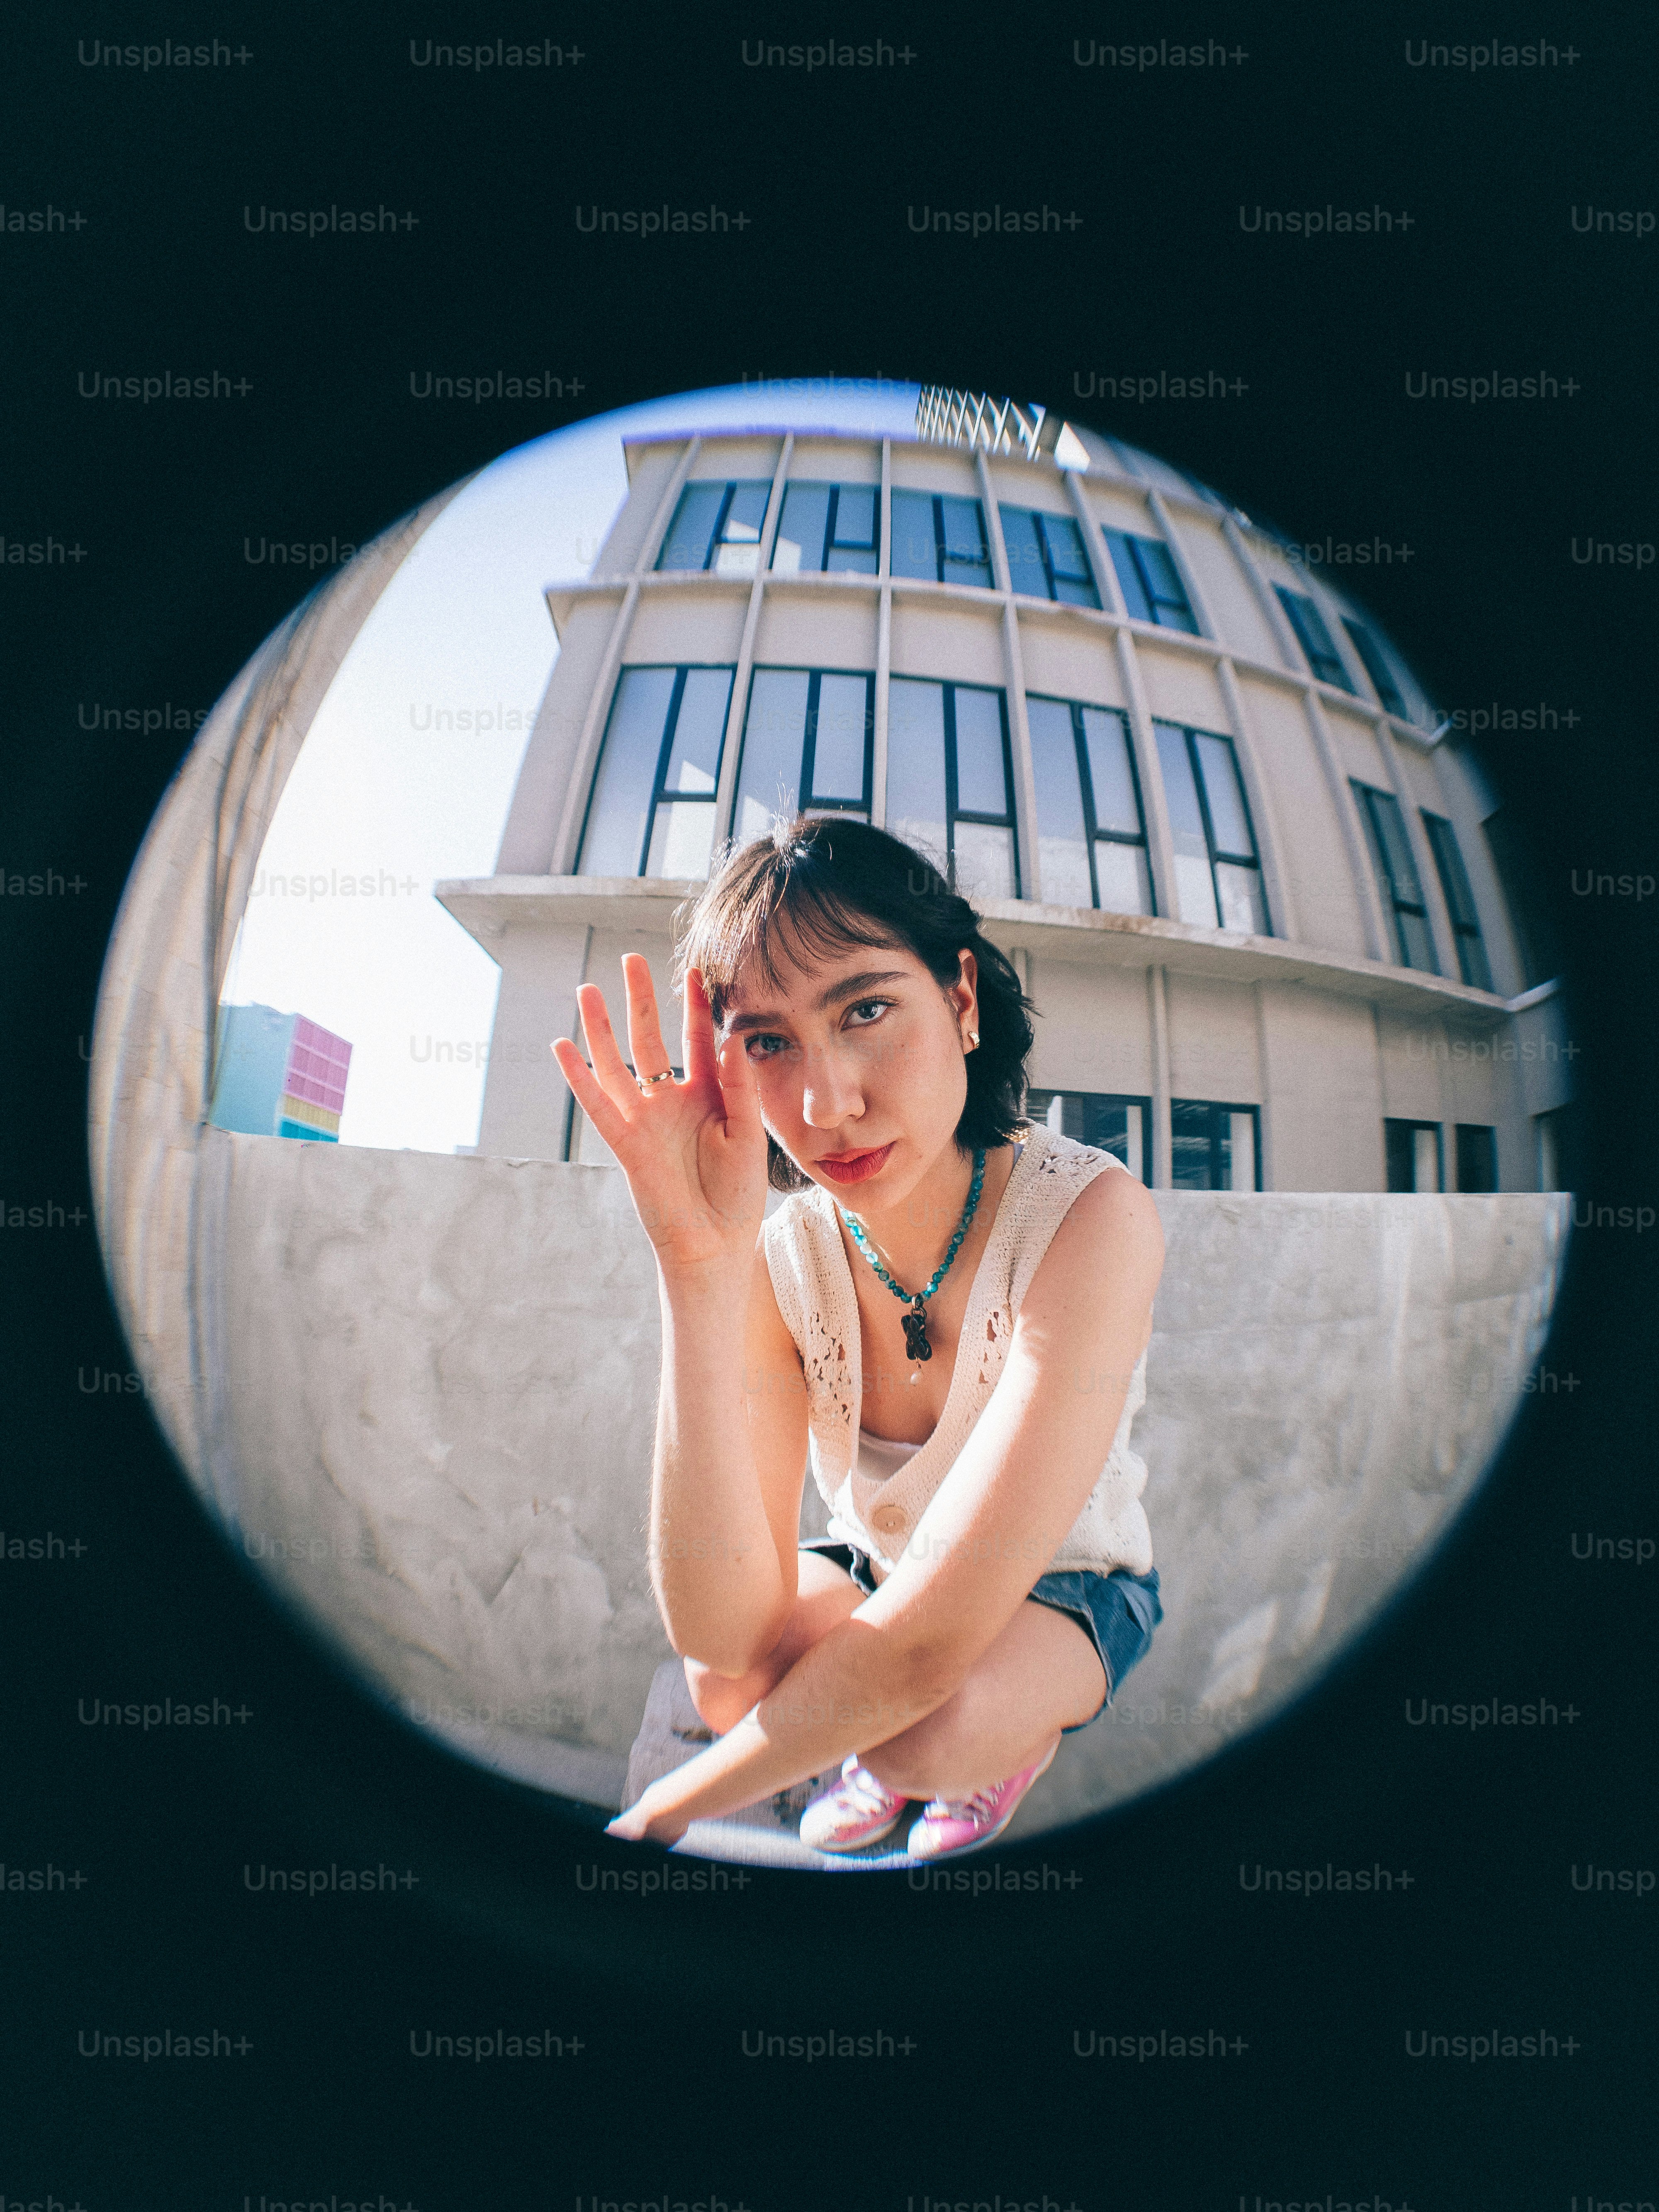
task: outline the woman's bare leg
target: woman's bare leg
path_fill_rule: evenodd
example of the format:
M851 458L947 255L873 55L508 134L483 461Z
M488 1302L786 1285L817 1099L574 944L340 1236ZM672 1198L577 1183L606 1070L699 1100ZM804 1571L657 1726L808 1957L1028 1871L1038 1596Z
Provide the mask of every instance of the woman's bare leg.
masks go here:
M861 1755L863 1764L890 1788L912 1798L960 1797L999 1783L1042 1756L1066 1727L1085 1722L1099 1710L1106 1688L1104 1668L1091 1639L1074 1618L1028 1599L950 1698L923 1720Z
M799 1555L797 1601L781 1636L765 1660L742 1677L723 1676L689 1656L683 1662L690 1694L701 1718L718 1735L724 1735L778 1683L808 1649L849 1618L866 1596L845 1571L823 1554L805 1552Z

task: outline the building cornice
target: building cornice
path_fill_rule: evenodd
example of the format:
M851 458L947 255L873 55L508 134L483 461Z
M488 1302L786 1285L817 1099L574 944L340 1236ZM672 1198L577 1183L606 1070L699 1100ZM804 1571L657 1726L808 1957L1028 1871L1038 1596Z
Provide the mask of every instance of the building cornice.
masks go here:
M1171 975L1303 988L1358 1000L1419 1019L1445 1018L1473 1030L1491 1030L1516 1011L1504 998L1440 977L1279 939L1203 928L1170 920L1007 900L975 902L987 937L1006 952L1018 949L1073 965L1140 971L1159 966ZM668 944L673 940L673 912L706 888L701 879L505 876L439 881L433 887L437 901L495 958L508 930L541 933L598 928Z

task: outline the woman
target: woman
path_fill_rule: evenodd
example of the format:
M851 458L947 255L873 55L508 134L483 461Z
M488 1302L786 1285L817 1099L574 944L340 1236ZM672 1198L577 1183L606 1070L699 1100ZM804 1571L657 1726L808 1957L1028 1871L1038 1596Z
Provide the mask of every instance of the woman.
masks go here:
M890 1833L921 1800L907 1848L921 1859L977 1846L1000 1832L1067 1731L1089 1723L1145 1649L1161 1612L1129 1424L1139 1402L1164 1240L1151 1194L1110 1157L1020 1118L1031 1030L1018 978L969 905L908 845L860 822L800 817L728 854L692 908L674 970L684 1002L682 1079L673 1077L644 957L624 957L631 1073L594 985L577 994L592 1067L568 1037L551 1048L583 1110L621 1164L657 1259L664 1338L650 1520L653 1590L697 1709L719 1741L646 1790L610 1832L661 1841L822 1773L836 1777L802 1816L802 1839L821 1850L855 1850ZM828 1539L797 1543L808 1449L832 1516ZM767 1184L795 1194L765 1221Z

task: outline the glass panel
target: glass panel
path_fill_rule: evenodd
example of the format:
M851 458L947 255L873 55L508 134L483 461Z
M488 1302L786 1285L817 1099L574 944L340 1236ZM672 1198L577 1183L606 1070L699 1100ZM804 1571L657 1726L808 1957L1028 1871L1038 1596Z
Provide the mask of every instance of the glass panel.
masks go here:
M769 831L775 811L787 821L797 811L810 677L805 671L758 669L754 672L744 738L735 835L740 844Z
M861 803L865 794L866 738L871 722L869 680L862 676L823 674L820 679L811 793L815 800L845 799Z
M861 550L873 553L876 545L878 489L873 485L841 485L835 530L836 546L843 550Z
M712 850L715 809L709 801L659 802L654 816L646 875L674 878L707 878Z
M1431 939L1425 920L1421 915L1396 908L1399 932L1404 948L1404 964L1413 969L1431 973L1439 973Z
M1421 1193L1436 1193L1439 1190L1438 1131L1432 1126L1419 1126L1413 1130L1413 1190Z
M738 543L722 542L716 550L712 566L714 573L723 575L751 577L757 572L759 556L758 543Z
M1154 909L1146 854L1142 847L1101 840L1096 842L1095 855L1101 909L1109 912L1151 915Z
M657 565L659 569L701 571L705 566L726 486L722 483L696 483L684 488Z
M1456 1189L1462 1194L1494 1193L1498 1188L1495 1129L1486 1126L1457 1125L1455 1130Z
M1086 581L1090 575L1077 524L1068 517L1044 514L1041 520L1041 526L1047 541L1050 565L1057 577Z
M1152 620L1152 607L1140 578L1127 535L1120 532L1109 530L1104 532L1127 613L1132 617L1145 621Z
M1455 926L1468 927L1478 926L1471 892L1450 822L1425 811L1422 817L1437 864L1449 912Z
M979 501L975 499L946 496L940 499L945 558L945 580L990 586L992 580Z
M1206 839L1184 732L1161 721L1155 727L1171 830L1179 918L1201 927L1217 927L1218 918Z
M1255 854L1241 789L1233 749L1228 740L1208 734L1194 733L1217 853L1253 859Z
M1312 599L1278 586L1279 595L1289 616L1316 677L1350 691L1353 688L1318 607Z
M790 484L786 490L771 568L778 573L818 572L822 565L830 488L825 485L805 483Z
M1036 799L1041 894L1044 902L1090 908L1093 902L1071 708L1059 701L1028 698L1027 706Z
M1222 927L1263 936L1269 933L1260 873L1256 868L1218 861L1215 868L1216 884L1219 896Z
M1139 836L1143 830L1130 759L1127 731L1121 715L1099 708L1084 708L1082 714L1097 827Z
M719 574L753 576L757 571L760 533L770 488L765 483L742 483L732 487L732 498L712 568Z
M1187 611L1187 599L1180 577L1168 547L1158 539L1139 538L1136 544L1146 576L1151 596L1161 611L1165 606L1182 612Z
M962 896L986 899L1012 899L1016 896L1013 836L1012 830L958 820L955 827L954 848L957 890Z
M944 714L944 689L941 684L894 677L890 690L885 816L887 830L896 838L917 847L943 872L946 859Z
M713 793L717 781L732 672L726 669L693 669L687 672L664 781L665 790Z
M1375 636L1364 625L1345 617L1345 625L1381 703L1390 713L1404 717L1407 711L1399 687Z
M1392 794L1371 790L1371 806L1395 896L1413 905L1423 904L1422 891L1398 803Z
M1009 568L1011 586L1014 592L1044 598L1048 597L1048 586L1034 514L1027 510L1003 507L1000 516Z
M1232 1111L1224 1117L1229 1126L1224 1151L1226 1156L1225 1186L1234 1191L1253 1192L1256 1188L1255 1158L1255 1115L1249 1112Z
M677 673L673 668L634 668L623 670L611 712L577 873L598 876L632 876L638 873L664 726Z
M957 811L1006 817L1011 812L1004 757L1000 693L957 686L955 692L957 801Z
M939 561L934 535L933 501L931 495L910 490L895 489L892 493L890 525L892 539L890 572L896 576L939 580Z
M1211 1169L1212 1109L1206 1103L1174 1100L1171 1104L1171 1182L1174 1188L1206 1190L1212 1187Z
M827 572L876 575L878 568L878 558L875 550L836 546L827 552L825 566Z

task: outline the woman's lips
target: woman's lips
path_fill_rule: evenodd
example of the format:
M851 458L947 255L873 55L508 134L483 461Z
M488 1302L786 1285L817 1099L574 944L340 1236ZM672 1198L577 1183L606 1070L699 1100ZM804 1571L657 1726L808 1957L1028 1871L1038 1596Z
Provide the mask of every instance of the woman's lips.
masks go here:
M820 1157L817 1165L838 1183L848 1184L868 1179L884 1166L893 1146L890 1145L859 1154Z

